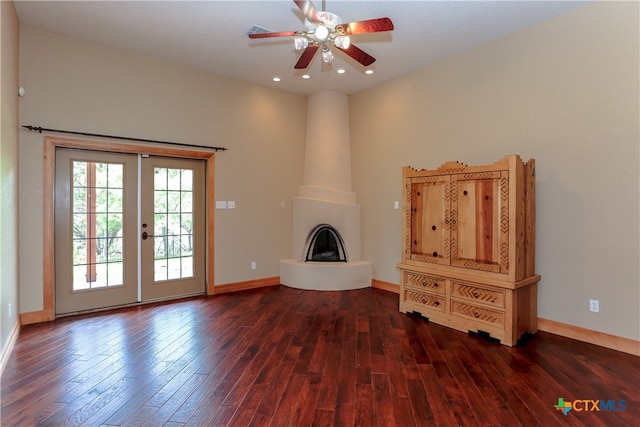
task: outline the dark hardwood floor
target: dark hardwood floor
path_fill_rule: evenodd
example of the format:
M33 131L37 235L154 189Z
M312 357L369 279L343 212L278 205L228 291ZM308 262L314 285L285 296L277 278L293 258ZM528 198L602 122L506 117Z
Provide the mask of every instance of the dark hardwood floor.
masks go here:
M1 425L174 426L190 425L277 426L379 426L637 426L640 419L640 358L539 331L522 345L508 348L481 336L465 334L430 323L417 316L398 313L398 295L375 289L335 292L302 291L281 286L61 319L53 322L24 327L2 377ZM554 407L561 398L576 405L566 416ZM606 402L607 410L593 411L598 405L582 400Z

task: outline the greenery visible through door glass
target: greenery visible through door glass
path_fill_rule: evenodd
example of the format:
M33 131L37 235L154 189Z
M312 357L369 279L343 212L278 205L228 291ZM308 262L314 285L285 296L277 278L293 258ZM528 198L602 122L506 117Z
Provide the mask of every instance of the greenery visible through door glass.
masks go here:
M123 189L123 164L73 161L72 215L73 257L73 290L83 290L123 285L123 265L124 261L123 246Z
M189 169L161 168L154 168L154 281L162 281L193 277L193 171Z

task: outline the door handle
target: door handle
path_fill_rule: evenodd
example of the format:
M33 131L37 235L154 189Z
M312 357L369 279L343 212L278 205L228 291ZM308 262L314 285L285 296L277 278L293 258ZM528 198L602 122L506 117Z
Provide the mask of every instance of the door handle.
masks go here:
M142 233L142 239L145 240L149 237L154 237L154 236L150 234L149 235L146 231Z

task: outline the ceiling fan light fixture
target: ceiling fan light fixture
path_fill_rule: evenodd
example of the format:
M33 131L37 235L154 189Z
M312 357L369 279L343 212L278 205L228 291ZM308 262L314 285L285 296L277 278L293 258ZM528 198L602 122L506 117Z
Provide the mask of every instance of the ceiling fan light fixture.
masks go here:
M328 39L330 32L328 28L326 26L322 25L318 25L315 31L315 36L318 42L323 43Z
M338 48L343 49L347 49L350 45L350 37L348 36L338 36L334 38L334 43Z
M297 51L305 49L309 44L309 42L307 38L303 37L295 37L294 42L294 46Z
M325 45L325 47L322 52L322 58L323 62L328 63L326 64L331 64L334 58L332 53Z

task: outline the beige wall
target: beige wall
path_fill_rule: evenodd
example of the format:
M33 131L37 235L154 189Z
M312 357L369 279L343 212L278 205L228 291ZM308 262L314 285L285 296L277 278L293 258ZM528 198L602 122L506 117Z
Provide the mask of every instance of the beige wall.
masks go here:
M3 355L6 346L17 325L18 319L18 157L18 100L19 26L13 2L1 1L0 6L0 112L1 119L0 130L0 351ZM8 312L11 304L11 313Z
M20 101L21 124L96 133L227 147L228 151L217 153L215 164L215 195L217 200L235 200L236 210L217 210L215 218L215 284L220 285L279 275L279 259L291 257L291 201L301 183L306 126L306 97L288 94L137 55L92 44L23 26L21 30L21 83L28 93ZM20 233L21 313L42 310L42 248L40 232L42 228L42 134L20 131L21 224ZM251 261L257 261L257 270L250 270ZM285 200L285 209L279 206Z
M598 2L578 9L431 66L400 79L350 97L350 106L354 189L362 206L362 258L373 261L375 279L399 283L399 274L395 267L401 255L401 211L393 209L393 200L401 200L401 166L432 169L451 159L478 165L490 163L512 152L536 160L537 190L537 226L536 271L543 276L539 286L538 317L633 339L640 340L639 215L639 35L637 2ZM600 300L600 313L589 313L589 299Z

